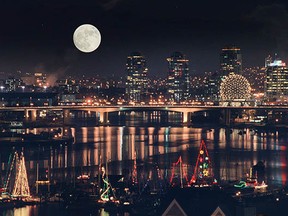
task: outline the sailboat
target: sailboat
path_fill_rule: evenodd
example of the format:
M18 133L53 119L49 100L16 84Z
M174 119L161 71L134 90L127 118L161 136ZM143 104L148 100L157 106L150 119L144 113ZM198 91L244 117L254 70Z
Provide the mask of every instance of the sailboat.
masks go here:
M21 206L31 204L36 204L39 200L36 199L32 197L30 193L30 189L28 181L27 172L25 164L25 159L23 151L21 151L19 155L17 151L16 151L10 155L8 163L8 167L3 187L1 190L1 206L6 206L6 204L2 202L4 201L2 200L9 200L10 205L13 207Z
M7 172L4 184L4 190L5 192L10 194L12 198L23 199L29 197L31 197L30 193L30 189L29 187L27 173L25 164L25 160L24 156L23 151L19 155L16 150L14 153L10 155L8 165L9 166ZM15 180L13 188L11 186L11 179L14 178ZM14 177L12 173L14 169L14 172L16 169L16 174Z
M100 199L98 200L98 204L100 208L102 207L107 212L117 212L117 210L120 206L120 202L116 197L114 190L109 180L108 175L108 166L106 161L106 167L102 166L101 168L102 174L101 178L103 183L102 187L100 190Z
M217 180L214 177L211 160L210 159L206 145L203 139L201 142L197 159L192 178L191 177L190 184L193 186L200 187L211 186L215 184L217 184Z
M29 187L27 173L25 164L25 160L24 156L23 151L22 151L18 160L18 170L17 170L15 182L14 187L12 193L12 197L23 198L31 197L30 193L30 189Z
M99 201L104 203L109 201L113 201L116 200L116 197L108 176L108 166L106 161L106 169L103 165L101 169L102 173L101 180L102 178L103 185L101 189L100 190L100 199Z
M177 186L179 185L182 189L183 187L185 182L185 186L186 185L189 183L187 175L187 173L185 172L183 163L182 158L180 155L176 163L173 163L172 172L170 180L170 184L172 187ZM176 183L175 181L176 172L175 171L177 166L179 166L179 174L180 174L179 178L176 179L179 181L181 182L177 185L177 181ZM184 183L183 181L184 179Z

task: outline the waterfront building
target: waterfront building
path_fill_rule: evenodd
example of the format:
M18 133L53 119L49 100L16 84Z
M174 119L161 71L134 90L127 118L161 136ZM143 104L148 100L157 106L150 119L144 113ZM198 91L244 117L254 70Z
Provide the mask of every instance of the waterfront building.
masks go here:
M222 48L220 56L220 76L223 77L228 75L232 72L236 74L242 74L242 56L240 48L239 48L235 46L227 46L223 48Z
M147 92L147 74L148 70L145 57L138 52L133 52L132 54L127 57L126 70L127 72L126 89L127 98L129 103L140 103L140 102L145 100L145 96Z
M189 96L189 61L182 53L178 52L174 52L171 56L167 58L168 64L168 78L167 82L168 92L169 101L179 103L180 101L187 100Z
M276 102L283 102L287 101L288 93L288 69L286 65L286 63L279 59L275 59L273 62L267 63L266 70L266 76L265 95L266 99L271 102L271 101Z
M0 92L1 104L7 106L52 106L57 104L58 97L58 93L46 92L20 92L22 93L16 92Z

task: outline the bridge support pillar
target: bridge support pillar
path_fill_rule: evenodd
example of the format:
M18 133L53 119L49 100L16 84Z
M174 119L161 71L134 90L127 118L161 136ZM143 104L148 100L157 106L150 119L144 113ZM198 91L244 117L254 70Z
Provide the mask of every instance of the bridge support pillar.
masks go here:
M37 118L37 110L35 109L25 109L24 112L24 117L26 122L35 122Z
M182 120L183 124L188 125L192 124L191 123L191 112L185 111L184 110Z
M108 112L100 112L100 119L99 119L101 124L105 124L108 123Z
M31 122L36 122L37 116L37 110L36 109L32 109L31 112Z

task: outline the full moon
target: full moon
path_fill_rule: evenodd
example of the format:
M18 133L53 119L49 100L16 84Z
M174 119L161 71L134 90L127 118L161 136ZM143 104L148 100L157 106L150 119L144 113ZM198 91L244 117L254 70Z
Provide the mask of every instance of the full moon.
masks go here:
M80 26L74 31L73 38L74 45L75 45L77 49L83 52L88 53L95 51L99 46L101 41L101 35L98 29L94 26L90 24L84 24Z

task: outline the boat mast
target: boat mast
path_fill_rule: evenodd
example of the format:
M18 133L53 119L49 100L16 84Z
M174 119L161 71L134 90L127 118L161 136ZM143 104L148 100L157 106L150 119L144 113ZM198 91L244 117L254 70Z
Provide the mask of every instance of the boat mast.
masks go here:
M17 161L17 166L18 164L17 170L15 184L13 189L12 196L19 197L29 197L30 195L30 191L27 174L25 163L25 159L24 157L23 150L20 155L20 157Z
M7 192L8 190L8 188L10 181L12 170L13 170L15 161L18 156L17 152L15 151L13 155L13 159L12 157L12 153L10 154L8 162L8 168L5 179L4 183L4 187Z
M183 179L182 166L182 160L181 155L179 159L180 161L179 160L180 166L180 187L183 188Z

